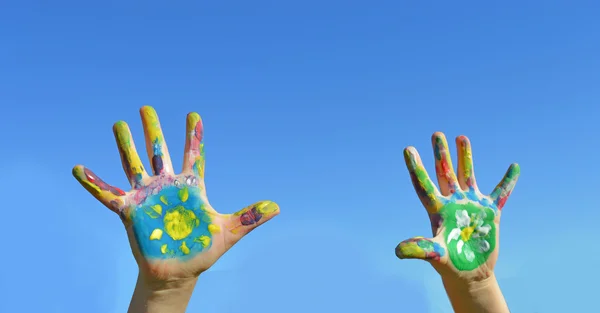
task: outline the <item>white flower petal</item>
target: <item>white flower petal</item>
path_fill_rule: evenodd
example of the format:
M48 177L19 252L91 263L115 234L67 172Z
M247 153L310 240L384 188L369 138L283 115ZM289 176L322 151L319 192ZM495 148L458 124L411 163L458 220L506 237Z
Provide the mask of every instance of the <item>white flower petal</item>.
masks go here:
M457 225L459 228L463 228L469 226L470 222L470 218L466 210L457 210L455 214L456 219L457 221Z
M476 240L472 240L473 246L476 250L483 253L489 251L490 247L490 245L486 240L482 239L474 239Z
M464 253L466 258L469 262L472 262L474 260L475 256L474 252L473 251L469 249L465 249Z
M484 221L484 220L480 218L479 217L475 223L476 227L481 227L483 225Z
M475 231L472 236L475 238L482 237L487 235L491 229L491 226L489 225L485 225L476 228Z
M447 244L451 242L451 240L457 240L459 238L461 231L459 228L454 228L450 233L447 239Z
M462 253L463 245L464 247L464 242L461 240L459 240L457 244L457 250L459 254Z

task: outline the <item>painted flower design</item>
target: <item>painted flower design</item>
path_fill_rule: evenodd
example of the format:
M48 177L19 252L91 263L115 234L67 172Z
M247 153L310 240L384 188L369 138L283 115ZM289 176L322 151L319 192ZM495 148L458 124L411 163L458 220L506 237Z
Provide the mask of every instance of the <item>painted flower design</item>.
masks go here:
M476 256L476 253L485 253L489 251L491 247L489 241L488 235L492 227L490 224L486 224L486 214L483 210L477 213L468 214L467 210L456 210L455 214L456 222L456 227L451 230L447 238L447 244L454 240L457 240L456 247L458 254L463 254L467 261L473 262Z

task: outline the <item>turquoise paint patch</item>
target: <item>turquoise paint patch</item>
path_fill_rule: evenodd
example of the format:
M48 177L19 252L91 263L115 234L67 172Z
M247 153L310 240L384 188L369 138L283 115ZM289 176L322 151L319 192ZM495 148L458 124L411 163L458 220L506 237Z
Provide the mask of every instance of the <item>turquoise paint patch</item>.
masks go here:
M474 202L479 202L480 199L475 190L473 187L469 187L469 189L466 193L466 198Z
M141 204L136 207L135 212L132 218L134 235L136 239L143 256L150 259L163 259L176 258L184 260L191 258L210 247L212 243L212 236L208 229L211 222L211 218L205 210L205 204L200 197L199 188L184 185L188 190L188 198L186 202L181 201L179 197L179 191L182 189L175 186L168 186L161 190L158 194L150 196ZM199 225L194 227L190 235L180 240L175 240L169 236L165 229L164 217L169 211L173 210L179 206L193 212L199 221ZM159 229L163 231L161 240L150 240L150 236L155 229ZM203 247L202 243L193 240L202 236L206 236L211 239L208 247ZM158 204L162 206L162 211L160 215L153 211L151 207ZM180 248L184 241L189 250L189 254L185 254ZM168 249L168 253L162 253L161 248L165 243ZM165 204L159 199L164 196L166 198L168 205ZM157 218L153 218L145 212L149 212Z
M437 243L435 243L433 244L434 252L435 252L441 257L443 257L445 254L445 250L442 246Z
M465 195L460 191L455 191L452 195L451 194L450 201L453 202L464 199L465 197Z
M158 156L162 156L162 146L158 139L155 139L153 143L153 151L154 155Z

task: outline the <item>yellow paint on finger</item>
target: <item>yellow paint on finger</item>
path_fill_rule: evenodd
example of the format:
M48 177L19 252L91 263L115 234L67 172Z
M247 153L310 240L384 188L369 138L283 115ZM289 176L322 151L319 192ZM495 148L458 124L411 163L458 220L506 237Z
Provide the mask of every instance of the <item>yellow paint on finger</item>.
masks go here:
M414 242L410 242L401 246L401 250L402 254L406 257L417 258L425 258L426 254L424 250L415 243Z
M187 128L187 131L190 132L194 131L198 122L202 119L201 118L199 114L195 112L193 112L188 115L187 124L186 123Z
M102 194L102 190L96 185L83 178L78 178L80 179L79 181L83 183L84 187L94 195L99 196Z
M168 250L167 248L167 244L163 244L161 247L161 252L162 254L166 254Z
M198 155L200 156L197 156L195 162L194 161L194 166L197 172L197 174L200 178L204 178L204 158L202 155ZM203 151L203 143L201 143L200 146L200 151Z
M157 142L161 145L163 142L162 132L160 128L160 125L156 111L152 107L148 106L144 106L141 110L142 115L142 119L145 126L147 138L151 142Z
M115 134L118 145L123 154L129 164L129 170L132 174L137 175L143 175L144 169L141 160L135 149L129 128L125 122L120 121L115 124Z
M258 212L264 214L268 214L276 212L278 209L278 205L275 203L270 201L266 201L261 203L257 206L257 208Z

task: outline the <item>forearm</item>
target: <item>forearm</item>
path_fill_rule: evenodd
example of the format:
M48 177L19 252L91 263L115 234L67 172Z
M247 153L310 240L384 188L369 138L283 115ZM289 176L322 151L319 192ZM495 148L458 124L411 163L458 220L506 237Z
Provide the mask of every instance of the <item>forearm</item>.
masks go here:
M129 308L128 313L183 313L185 312L198 278L182 280L165 284L156 284L145 281L143 277L139 274L136 286Z
M453 308L456 313L509 313L510 311L494 275L483 281L466 284L463 282L459 283L455 281L443 279L443 283Z

